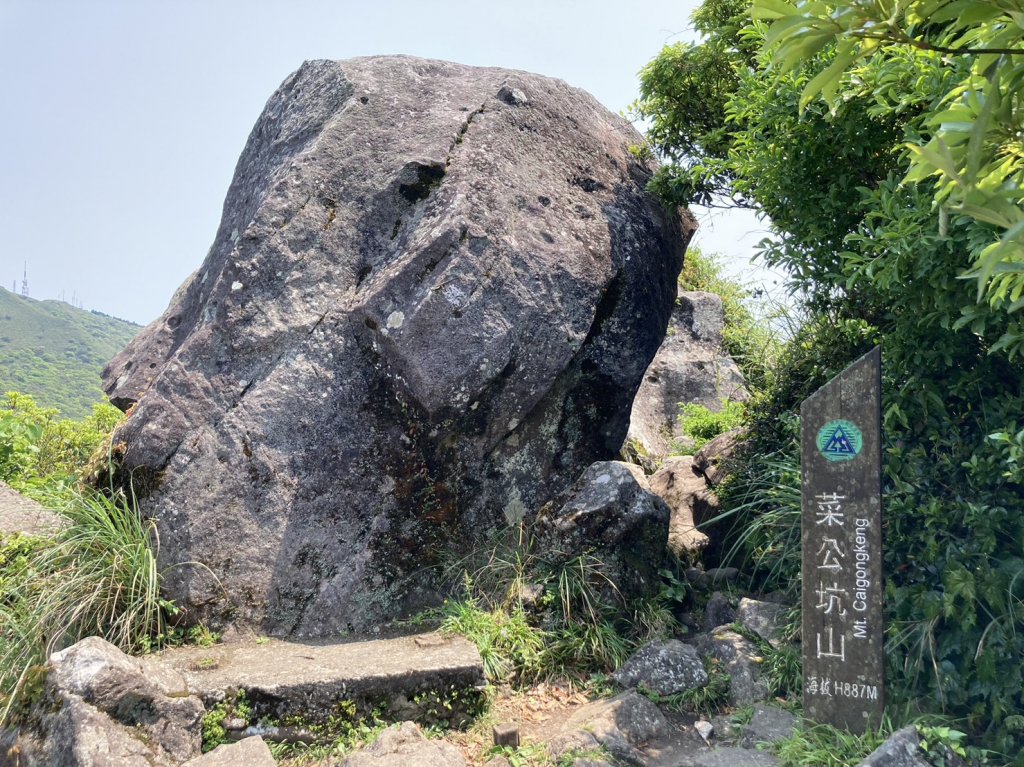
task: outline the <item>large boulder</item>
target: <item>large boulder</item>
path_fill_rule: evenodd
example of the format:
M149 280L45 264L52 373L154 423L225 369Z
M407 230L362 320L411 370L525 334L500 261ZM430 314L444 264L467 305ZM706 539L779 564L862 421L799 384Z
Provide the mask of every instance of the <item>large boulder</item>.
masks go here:
M537 75L402 57L307 62L272 95L239 161L216 238L204 263L178 291L164 315L149 326L104 370L110 400L130 413L113 438L121 470L143 494L142 512L157 519L167 592L195 618L218 623L228 616L272 634L324 635L416 611L436 598L435 584L423 572L448 550L468 548L495 528L519 521L577 478L586 465L617 453L627 430L630 401L665 332L692 219L669 213L644 189L653 169L627 151L642 140L632 127L579 89Z
M680 291L664 342L645 373L643 382L632 405L628 435L631 450L657 462L676 451L692 451L693 444L682 431L678 418L680 405L689 403L702 405L715 412L721 410L723 400L744 401L749 397L741 371L723 347L724 312L721 297L711 293Z

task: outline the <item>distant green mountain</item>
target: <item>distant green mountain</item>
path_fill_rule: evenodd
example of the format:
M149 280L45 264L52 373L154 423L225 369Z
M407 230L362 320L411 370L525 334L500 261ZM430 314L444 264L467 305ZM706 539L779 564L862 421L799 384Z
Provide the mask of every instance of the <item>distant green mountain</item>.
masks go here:
M79 418L89 414L94 403L105 400L100 384L100 373L107 362L120 351L142 327L98 312L79 309L60 301L40 301L20 296L0 287L0 393L13 390L32 395L39 405L58 408L64 417Z

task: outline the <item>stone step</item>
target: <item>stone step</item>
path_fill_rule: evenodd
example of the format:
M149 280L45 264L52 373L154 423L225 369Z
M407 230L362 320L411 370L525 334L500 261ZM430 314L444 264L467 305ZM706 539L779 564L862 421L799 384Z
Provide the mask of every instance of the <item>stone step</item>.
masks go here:
M246 725L255 726L260 719L286 723L297 720L310 725L326 722L332 718L366 716L372 712L391 720L412 719L428 723L457 720L475 712L482 699L485 682L481 657L477 648L463 637L427 633L386 639L332 643L319 640L293 641L266 639L201 647L172 648L142 659L150 675L163 677L169 668L185 678L188 694L199 696L208 708L222 701L233 701L241 691L252 712Z

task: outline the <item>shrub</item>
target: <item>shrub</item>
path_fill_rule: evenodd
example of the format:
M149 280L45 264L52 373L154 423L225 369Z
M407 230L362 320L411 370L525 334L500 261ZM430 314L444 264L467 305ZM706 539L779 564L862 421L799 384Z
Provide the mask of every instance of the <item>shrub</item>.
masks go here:
M678 416L683 433L692 439L694 451L698 450L714 438L725 432L743 425L745 421L746 408L743 402L723 400L720 411L713 411L702 405L694 403L680 403Z
M56 409L39 407L31 396L8 391L0 404L0 479L21 492L43 501L60 493L67 495L84 470L91 456L102 444L124 415L109 404L95 404L91 415L80 421L61 419Z
M584 676L596 671L614 671L637 645L647 639L672 633L679 626L671 609L686 596L682 584L666 569L660 594L635 604L624 604L599 557L588 552L565 561L552 562L538 552L534 540L525 524L503 533L481 556L482 563L471 568L463 561L462 597L447 601L441 611L442 629L464 635L479 647L490 681L526 682L555 675Z

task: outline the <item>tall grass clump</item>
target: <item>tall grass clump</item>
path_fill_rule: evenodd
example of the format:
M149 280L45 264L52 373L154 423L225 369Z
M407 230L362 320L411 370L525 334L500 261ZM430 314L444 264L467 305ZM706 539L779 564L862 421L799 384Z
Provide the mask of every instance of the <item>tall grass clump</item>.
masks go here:
M54 506L65 521L50 539L37 539L27 547L23 538L7 545L18 546L19 556L0 560L4 568L0 582L0 722L5 721L22 694L35 668L45 662L48 655L87 636L100 636L128 652L146 647L150 637L164 634L166 617L176 611L173 605L160 597L160 575L157 565L158 540L153 522L142 518L124 492L107 497L91 490L72 497L60 496Z
M825 724L809 724L799 728L789 737L775 744L772 749L785 767L849 767L860 763L889 737L894 730L892 723L888 719L876 729L870 729L862 735L855 735Z
M761 591L782 590L792 594L799 587L801 560L801 479L799 460L791 451L781 450L744 463L720 491L724 511L703 526L720 532L711 532L713 538L727 541L722 558L724 563L735 565L752 575Z
M546 640L545 631L532 624L521 605L508 608L485 609L475 595L473 582L467 575L464 581L465 597L461 600L447 602L443 608L441 630L463 635L478 647L486 676L490 680L509 679L517 681L536 677L541 671Z
M637 645L650 638L672 634L679 627L671 609L686 596L678 592L682 585L665 570L661 593L629 605L619 592L604 561L594 551L573 555L552 551L539 544L528 526L521 524L504 531L474 555L451 565L449 577L461 577L461 593L446 602L440 611L441 629L464 635L479 647L489 681L523 683L556 676L578 676L617 669Z

